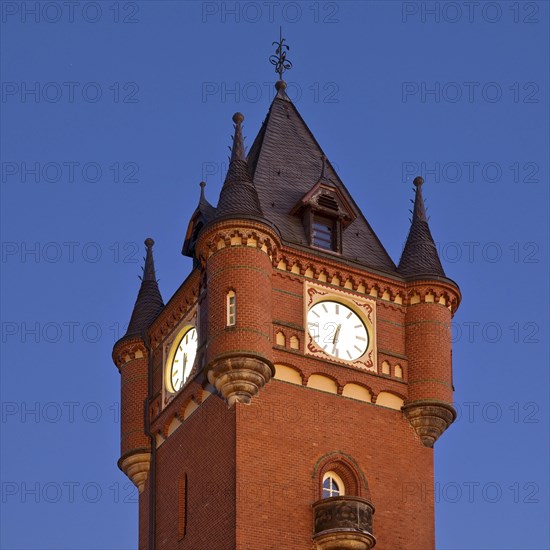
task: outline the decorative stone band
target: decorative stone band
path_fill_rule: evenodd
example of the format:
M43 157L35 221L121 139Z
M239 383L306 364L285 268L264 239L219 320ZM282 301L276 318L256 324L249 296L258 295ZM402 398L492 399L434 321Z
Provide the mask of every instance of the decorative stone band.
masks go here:
M313 538L317 550L370 550L375 546L376 540L372 533L372 517L374 510L372 503L365 499L353 496L344 496L342 497L333 497L319 500L313 504L314 522L314 531Z
M275 369L272 363L265 359L261 359L256 357L237 356L216 360L206 368L208 379L220 392L226 400L231 408L236 402L245 403L249 403L251 399L275 374Z
M204 261L217 251L228 247L243 246L255 248L259 249L273 259L281 245L280 241L280 237L275 230L261 221L241 219L237 220L230 219L217 222L206 228L201 232L196 245L196 255Z
M420 438L424 446L432 448L435 442L452 423L456 417L456 412L454 408L447 403L434 400L421 400L405 404L402 410Z
M140 494L143 491L148 475L150 467L151 456L151 452L141 452L122 457L119 461L119 467L137 487Z
M130 337L124 337L115 343L112 354L113 361L119 370L123 366L127 363L135 359L139 359L147 356L147 349L144 344L143 339L139 336L132 336Z

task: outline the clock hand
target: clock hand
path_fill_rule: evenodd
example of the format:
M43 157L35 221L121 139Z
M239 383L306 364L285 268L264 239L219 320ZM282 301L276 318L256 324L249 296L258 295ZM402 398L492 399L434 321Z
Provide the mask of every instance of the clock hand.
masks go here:
M341 323L337 328L334 335L333 340L333 348L332 355L333 355L337 357L339 356L337 348L338 341L338 337L341 329Z
M341 329L341 324L339 324L335 331L333 339L333 343L335 346L338 341L338 337Z

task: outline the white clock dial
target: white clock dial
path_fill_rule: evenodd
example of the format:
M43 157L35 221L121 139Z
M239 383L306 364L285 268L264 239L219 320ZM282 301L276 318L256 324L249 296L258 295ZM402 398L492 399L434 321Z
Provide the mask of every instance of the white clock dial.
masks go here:
M173 357L170 371L169 388L172 392L178 392L187 380L192 369L195 359L197 351L197 332L195 328L191 328L186 332L178 343Z
M350 308L340 303L333 301L322 301L311 307L307 314L308 331L315 343L328 354L339 359L352 361L362 356L368 348L369 336L365 325L359 316Z

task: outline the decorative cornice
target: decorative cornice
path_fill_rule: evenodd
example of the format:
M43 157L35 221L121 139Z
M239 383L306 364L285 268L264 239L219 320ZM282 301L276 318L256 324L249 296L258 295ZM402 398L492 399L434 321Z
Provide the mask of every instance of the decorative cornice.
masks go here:
M155 350L189 314L192 309L196 306L199 296L200 290L200 270L194 269L191 273L166 305L164 309L154 321L149 330L151 347Z
M246 247L255 248L262 251L271 258L276 254L280 244L280 238L277 232L269 226L259 221L246 219L230 220L221 220L205 228L199 237L196 247L197 255L200 258L203 265L211 255L222 249L232 247Z
M458 307L461 296L460 291L454 282L445 278L424 278L413 280L402 279L398 280L380 275L366 270L352 269L348 266L330 259L317 257L310 253L303 253L296 249L283 246L273 257L273 265L276 269L275 275L293 280L309 279L344 290L348 290L374 298L386 307L391 307L398 311L402 311L402 307L410 305L412 297L418 294L423 302L426 294L432 292L438 301L443 297L446 305L454 313Z
M131 361L136 359L140 359L148 356L148 351L142 338L137 336L127 338L123 338L116 343L113 349L112 355L113 361L119 370L122 366Z

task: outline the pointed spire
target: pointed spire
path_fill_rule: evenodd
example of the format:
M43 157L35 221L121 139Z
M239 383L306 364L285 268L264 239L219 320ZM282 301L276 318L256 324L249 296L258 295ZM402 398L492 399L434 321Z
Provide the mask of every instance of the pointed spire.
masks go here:
M196 212L202 214L205 219L205 221L209 221L211 219L215 216L215 209L209 202L206 198L205 193L206 182L202 181L199 183L201 189L200 194L199 202L197 207Z
M222 217L244 215L262 216L262 212L257 192L255 188L245 154L245 150L241 127L244 117L241 113L235 113L232 120L235 124L235 130L228 171L220 194L220 198L216 210L216 217Z
M313 134L292 102L276 96L271 103L266 117L251 147L247 157L255 187L264 209L264 217L279 230L285 241L300 245L308 240L302 225L292 211L298 201L310 191L313 182L318 182L321 171L323 151ZM396 266L371 227L362 214L329 160L325 162L325 179L335 186L358 215L352 226L342 233L342 258L382 271L395 274ZM268 208L276 198L276 207Z
M422 186L424 182L423 177L416 177L413 182L416 188L415 198L411 225L407 239L398 268L398 272L407 277L424 276L439 276L446 277L428 224L422 192Z
M189 221L182 250L183 255L194 258L194 254L195 244L199 233L202 227L215 218L216 214L216 208L213 207L206 198L205 191L206 183L203 181L200 182L200 196L198 204Z
M150 325L164 307L164 305L156 277L152 250L154 243L153 239L147 238L144 243L146 247L146 254L142 280L140 288L133 310L127 331L125 337L141 335Z

